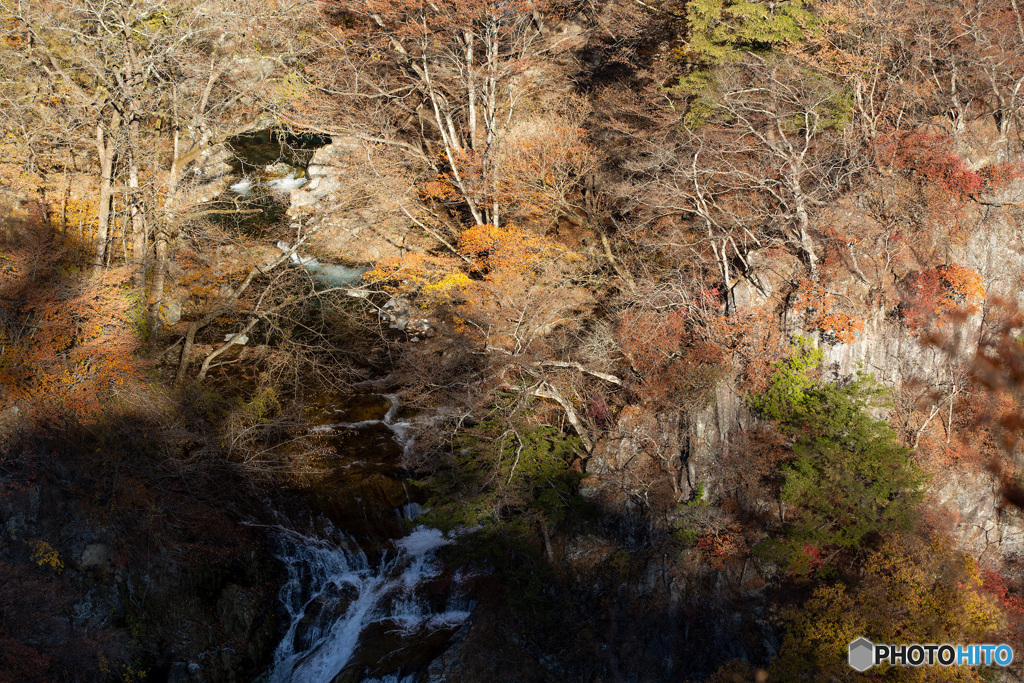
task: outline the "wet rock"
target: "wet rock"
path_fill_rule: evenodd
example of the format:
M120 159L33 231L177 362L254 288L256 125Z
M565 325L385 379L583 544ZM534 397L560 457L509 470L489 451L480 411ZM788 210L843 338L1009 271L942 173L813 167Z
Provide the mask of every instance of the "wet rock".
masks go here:
M237 584L231 583L223 589L217 603L217 614L226 631L243 634L249 633L252 628L256 613L257 602L250 592Z
M331 680L331 683L359 683L363 678L361 670L358 667L346 667L346 668Z
M434 329L428 320L422 316L422 310L417 306L404 297L395 297L386 302L379 313L380 320L387 324L390 329L406 332L413 341L434 336Z
M295 635L295 642L303 649L310 647L315 640L321 635L320 630L324 625L328 628L345 615L352 603L358 596L358 592L355 587L350 584L333 584L320 596L311 601L305 612L303 617L296 626Z
M264 171L271 176L285 176L291 173L295 173L296 169L288 164L283 162L277 162L265 166Z
M438 654L447 648L457 628L431 628L423 625L410 632L399 622L385 619L368 625L361 635L360 645L350 663L350 668L357 670L369 670L374 677L395 676L401 681L410 670L421 670L432 662Z

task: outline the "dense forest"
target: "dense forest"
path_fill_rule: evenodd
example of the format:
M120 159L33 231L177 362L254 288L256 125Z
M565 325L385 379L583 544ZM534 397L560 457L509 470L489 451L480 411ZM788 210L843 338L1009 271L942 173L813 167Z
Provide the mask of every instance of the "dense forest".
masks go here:
M1024 7L1000 0L0 0L0 681L395 681L1024 681L1024 283ZM877 666L858 674L848 663L848 644L862 636L875 643L1008 643L1020 654L1011 666Z

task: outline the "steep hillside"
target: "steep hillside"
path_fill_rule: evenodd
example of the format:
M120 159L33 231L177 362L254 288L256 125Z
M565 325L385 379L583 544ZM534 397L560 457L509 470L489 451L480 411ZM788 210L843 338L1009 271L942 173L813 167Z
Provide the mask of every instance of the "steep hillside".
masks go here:
M1021 665L849 668L846 645L860 636L883 643L1024 643L1024 488L1021 471L1024 248L1024 17L1015 0L832 2L737 0L608 0L600 3L356 0L305 3L156 0L2 2L0 194L0 576L0 680L578 680L583 681L1020 680Z

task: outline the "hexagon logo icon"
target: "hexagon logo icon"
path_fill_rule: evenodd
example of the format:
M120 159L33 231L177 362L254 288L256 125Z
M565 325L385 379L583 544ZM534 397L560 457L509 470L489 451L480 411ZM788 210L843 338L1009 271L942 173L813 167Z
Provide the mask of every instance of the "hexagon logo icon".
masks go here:
M863 672L870 668L873 664L874 656L874 647L872 643L865 638L861 637L851 642L848 647L848 661L850 666L858 672Z

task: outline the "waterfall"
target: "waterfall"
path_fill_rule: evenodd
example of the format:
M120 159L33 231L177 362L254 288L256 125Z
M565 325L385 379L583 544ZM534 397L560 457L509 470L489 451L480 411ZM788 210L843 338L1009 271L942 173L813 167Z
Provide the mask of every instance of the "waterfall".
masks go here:
M250 194L252 187L252 183L251 179L247 177L243 177L241 180L229 186L229 189L233 192L244 197Z
M402 420L397 419L400 408L399 398L393 394L383 394L382 396L388 399L390 406L382 419L369 419L356 422L344 422L319 425L312 428L312 432L328 433L340 429L359 429L365 427L382 424L389 428L392 432L394 441L403 448L403 453L407 456L411 454L415 441L411 431L422 421Z
M361 633L372 623L391 622L405 634L426 630L456 627L468 618L472 605L464 599L452 597L443 611L432 611L416 593L417 587L440 574L441 566L434 558L435 550L454 541L438 530L419 525L406 536L392 542L392 546L374 566L350 539L327 522L322 520L323 530L304 533L280 527L275 530L276 556L286 565L287 579L280 592L280 600L290 620L287 632L276 650L269 682L321 683L329 681L344 669L357 649Z
M287 576L278 597L288 619L288 629L275 651L273 665L265 680L271 683L327 683L348 666L359 651L362 636L371 625L408 639L415 648L413 637L442 629L455 629L467 619L474 604L459 591L469 577L459 570L451 578L454 589L442 603L436 597L428 603L421 594L424 584L441 576L442 565L434 558L438 549L454 542L456 538L420 524L403 537L391 540L376 560L371 560L354 539L322 517L302 531L285 522L269 527L276 557L285 564ZM399 418L400 404L396 395L384 394L390 404L382 418L313 427L314 432L355 429L382 424L390 429L396 442L408 453L413 444L412 430L416 421ZM412 521L421 513L420 506L412 501L395 511L384 511ZM373 680L402 683L409 675L401 672Z
M286 177L274 179L267 182L267 186L279 191L287 192L291 190L296 189L302 186L307 182L307 178L303 177L296 177L296 171L292 170Z

